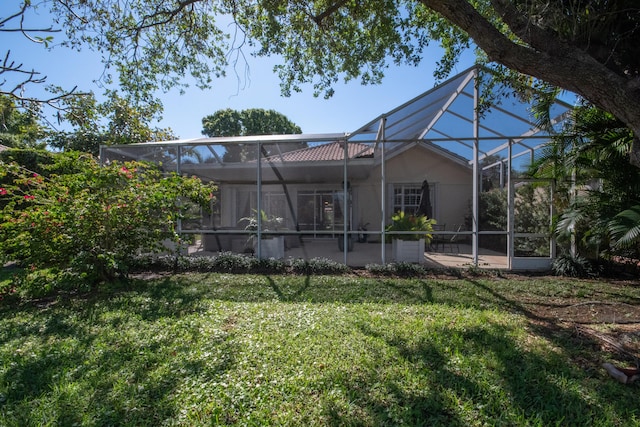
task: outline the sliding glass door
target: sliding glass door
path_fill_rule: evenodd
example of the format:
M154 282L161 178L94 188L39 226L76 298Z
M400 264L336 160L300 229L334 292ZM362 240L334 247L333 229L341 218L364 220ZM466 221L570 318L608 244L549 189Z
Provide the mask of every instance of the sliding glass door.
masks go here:
M298 206L298 221L301 230L316 232L315 237L333 237L338 233L343 232L345 216L343 193L342 191L302 191L298 192L297 202Z

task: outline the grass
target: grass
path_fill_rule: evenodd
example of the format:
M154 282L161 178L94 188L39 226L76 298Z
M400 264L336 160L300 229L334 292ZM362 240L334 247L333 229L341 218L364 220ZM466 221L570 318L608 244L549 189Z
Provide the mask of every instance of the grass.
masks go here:
M231 425L444 425L448 426L515 425L640 425L637 384L623 386L610 379L595 363L615 355L604 353L544 319L536 308L561 302L603 301L640 305L640 288L603 282L536 278L393 279L389 278L186 274L116 285L91 295L61 297L25 303L4 300L0 310L0 426L84 425L88 426Z

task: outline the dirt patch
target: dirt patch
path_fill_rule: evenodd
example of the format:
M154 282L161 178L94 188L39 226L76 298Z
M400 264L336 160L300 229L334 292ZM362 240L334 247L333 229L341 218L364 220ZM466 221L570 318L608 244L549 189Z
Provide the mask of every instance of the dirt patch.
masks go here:
M602 352L608 353L617 360L624 361L638 365L640 361L640 314L640 307L635 307L624 304L589 304L586 313L572 313L577 307L570 307L565 313L563 323L567 326L573 326L577 338L590 343ZM573 318L572 322L567 322L566 318Z
M619 302L593 301L589 301L561 306L547 307L549 306L539 306L534 308L538 315L542 317L555 320L559 322L566 322L578 324L607 324L628 325L633 324L640 325L640 306L636 305Z
M607 279L606 284L600 288L597 283L589 288L587 297L581 297L577 291L564 296L549 296L541 294L523 294L505 295L505 299L512 301L515 310L525 315L533 327L551 340L556 340L560 335L582 349L580 355L574 358L573 363L593 372L601 372L603 362L611 362L618 366L640 368L640 298L636 296L637 292L628 293L631 288L637 289L640 285L637 280L615 279ZM531 280L533 276L505 273L496 278L513 281L524 280ZM544 281L558 279L543 276L534 276ZM462 278L468 278L470 273L465 273Z
M543 327L547 334L552 340L554 335L561 334L567 336L577 346L582 348L581 355L573 359L573 363L588 371L597 372L602 372L602 363L610 362L619 367L640 368L640 305L638 301L625 302L593 301L582 301L571 299L553 298L545 301L529 301L524 304L529 312L532 323Z

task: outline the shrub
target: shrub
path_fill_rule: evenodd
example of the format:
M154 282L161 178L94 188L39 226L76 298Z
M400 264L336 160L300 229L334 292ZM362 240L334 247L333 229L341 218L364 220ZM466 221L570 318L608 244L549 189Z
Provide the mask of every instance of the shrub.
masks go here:
M252 258L246 257L251 260L251 266L249 270L255 273L266 274L280 274L286 272L287 266L286 262L280 259L270 258L264 258L262 259L250 257Z
M245 273L278 274L287 273L316 275L327 274L344 274L352 271L349 267L341 263L324 258L314 258L309 260L301 259L294 259L287 261L276 259L259 259L252 256L230 252L222 252L215 256L195 257L189 257L168 255L162 256L140 256L135 259L132 269L138 272L145 271L190 271L231 273L240 274Z
M89 291L90 288L86 273L79 273L70 269L62 270L56 267L36 269L30 268L22 271L15 276L10 289L23 299L31 299L44 297L54 292L65 291Z
M552 263L552 271L556 274L554 275L579 278L594 277L598 275L590 261L583 257L579 256L561 255L554 259Z
M389 268L387 264L369 264L365 265L365 270L374 275L390 275L391 273Z
M405 262L400 262L395 264L394 263L395 270L395 274L398 276L407 277L411 277L420 276L426 273L426 271L424 267L418 264Z
M424 238L427 243L431 241L432 236L433 226L437 222L433 219L429 219L424 215L406 215L404 211L399 211L392 216L392 223L386 227L386 231L391 233L398 232L424 232L424 234L399 234L393 237L394 238L406 240L419 240Z
M186 272L190 271L207 272L240 273L246 273L253 269L257 260L251 257L241 254L229 252L222 252L215 256L192 257L176 255L165 255L157 256L149 255L137 256L132 266L132 271L138 272L147 271L178 272Z
M232 273L246 273L252 268L252 258L245 255L231 252L223 252L211 258L211 267L210 271Z
M6 261L15 261L34 270L69 272L82 277L89 283L97 283L126 275L135 263L136 254L152 254L168 251L163 242L172 241L175 247L180 247L180 238L176 232L177 222L191 202L208 207L213 187L204 185L198 179L181 177L175 174L163 175L156 167L141 163L115 163L102 167L89 155L63 153L58 155L56 164L47 166L51 170L58 171L67 169L67 173L43 175L31 172L16 163L0 165L0 174L6 183L0 190L0 198L4 206L0 214L0 258ZM45 288L49 287L44 280L27 276L24 283L39 283ZM62 167L69 162L74 164L73 169Z
M397 263L390 263L382 265L378 264L369 264L364 267L372 274L381 275L407 277L418 277L428 273L428 270L423 266L419 264L404 262Z
M335 274L344 274L350 271L350 269L347 265L325 258L313 258L309 260L301 259L293 259L291 262L291 271L296 274L312 275Z

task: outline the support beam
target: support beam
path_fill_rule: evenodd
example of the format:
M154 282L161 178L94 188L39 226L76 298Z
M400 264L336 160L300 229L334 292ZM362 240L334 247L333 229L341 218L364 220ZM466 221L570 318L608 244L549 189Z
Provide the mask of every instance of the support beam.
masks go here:
M513 269L513 261L515 254L515 193L512 179L513 146L512 141L509 141L508 146L507 169L507 264L509 269Z
M427 125L418 138L419 139L423 139L431 129L445 113L451 105L464 90L467 85L474 77L474 73L470 73L458 86L451 94L447 100L443 105L440 110L433 118L428 125Z
M222 165L224 164L222 160L217 153L212 147L211 145L206 145L206 146L209 151L215 158L220 165Z
M257 143L257 199L256 203L257 209L256 216L257 214L257 236L256 255L258 259L262 259L262 169L261 165L262 161L262 145L259 140Z
M479 175L480 171L479 164L479 123L480 119L479 110L479 101L480 99L479 88L478 69L474 70L474 89L473 134L473 176L472 183L473 187L472 194L472 252L473 264L477 267L479 262L478 258L479 222Z
M348 169L347 165L348 155L348 141L343 140L344 159L343 166L343 237L343 260L345 265L348 265L349 237L350 238L348 234L349 230L350 213L351 207L348 192Z
M550 182L550 203L549 210L550 208L549 215L550 220L549 223L549 229L553 231L553 221L555 217L556 212L554 198L555 200L555 179ZM550 241L550 257L553 261L557 257L556 249L556 242L555 233L552 231Z
M386 179L385 172L386 174L385 155L385 143L386 135L385 137L386 117L382 117L380 120L379 127L377 135L377 139L381 146L381 263L386 265L386 245L385 247L386 239Z
M177 175L181 175L182 150L182 147L178 146L177 149L176 170ZM179 235L182 231L182 223L181 218L177 218L177 232Z

